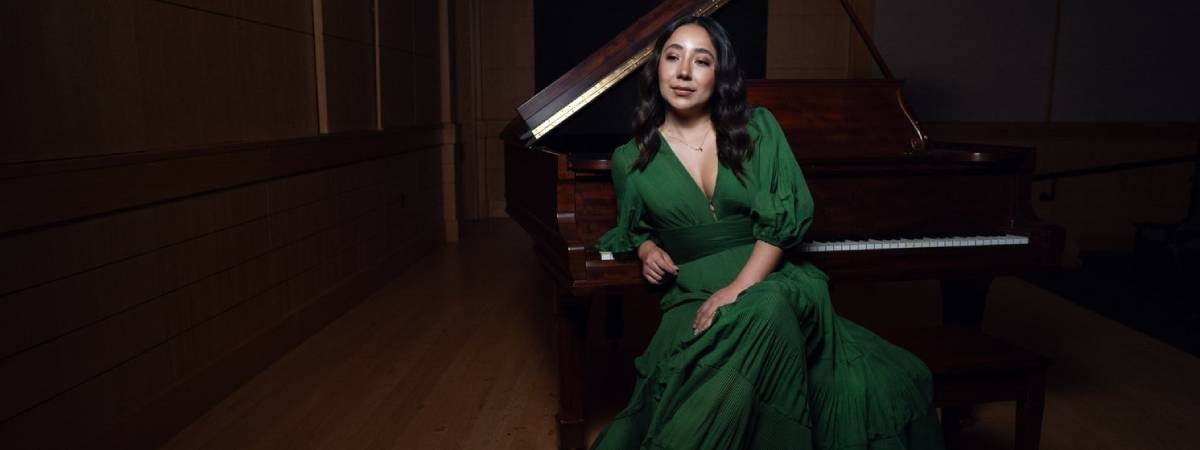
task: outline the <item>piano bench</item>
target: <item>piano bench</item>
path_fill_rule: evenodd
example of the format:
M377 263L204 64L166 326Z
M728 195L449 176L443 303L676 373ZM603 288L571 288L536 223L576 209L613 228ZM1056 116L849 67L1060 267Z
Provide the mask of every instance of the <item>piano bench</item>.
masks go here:
M1038 450L1043 416L1046 371L1053 361L1049 358L973 330L951 327L933 327L916 329L881 332L881 336L896 345L908 350L925 362L932 373L935 405L942 408L942 423L948 449L964 448L959 440L960 424L969 407L976 404L999 401L1016 401L1015 444L1016 450Z

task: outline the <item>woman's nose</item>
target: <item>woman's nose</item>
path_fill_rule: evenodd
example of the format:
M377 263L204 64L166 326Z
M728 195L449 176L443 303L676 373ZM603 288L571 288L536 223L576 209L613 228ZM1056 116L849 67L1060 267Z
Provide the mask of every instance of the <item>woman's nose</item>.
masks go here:
M677 77L683 79L690 79L690 74L691 70L689 62L684 61L683 63L678 66L677 73Z

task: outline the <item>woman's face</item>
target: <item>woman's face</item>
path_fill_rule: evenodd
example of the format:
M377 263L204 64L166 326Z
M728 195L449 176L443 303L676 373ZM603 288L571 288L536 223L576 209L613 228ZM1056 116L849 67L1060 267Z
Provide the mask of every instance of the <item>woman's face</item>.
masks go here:
M660 93L671 109L680 114L689 115L705 111L715 83L717 54L706 30L697 24L688 24L678 28L667 40L660 54L658 76Z

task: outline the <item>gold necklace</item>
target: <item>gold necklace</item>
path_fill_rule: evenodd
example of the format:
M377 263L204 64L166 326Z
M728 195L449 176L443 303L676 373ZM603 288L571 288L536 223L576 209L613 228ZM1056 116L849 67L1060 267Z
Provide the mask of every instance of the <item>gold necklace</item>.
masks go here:
M674 133L668 133L673 137L678 140L686 146L698 152L702 152L705 143L708 135L711 131L711 127L705 127L707 128L699 146L694 146L684 140L681 136Z

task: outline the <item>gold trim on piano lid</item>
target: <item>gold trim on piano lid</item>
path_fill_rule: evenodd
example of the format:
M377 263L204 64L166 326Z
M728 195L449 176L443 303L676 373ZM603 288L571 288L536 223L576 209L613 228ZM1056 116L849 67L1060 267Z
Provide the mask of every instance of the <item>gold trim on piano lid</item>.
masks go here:
M643 63L649 56L652 50L652 46L648 46L583 93L565 107L554 114L532 131L534 139L538 139L564 121L619 81Z
M646 61L652 51L653 43L639 52L567 105L532 130L533 139L539 139L551 130L588 104L626 76ZM730 0L713 0L700 8L692 15L699 16L707 16Z
M712 0L708 5L700 7L694 14L696 16L706 16L711 14L715 9L719 8L730 0Z

